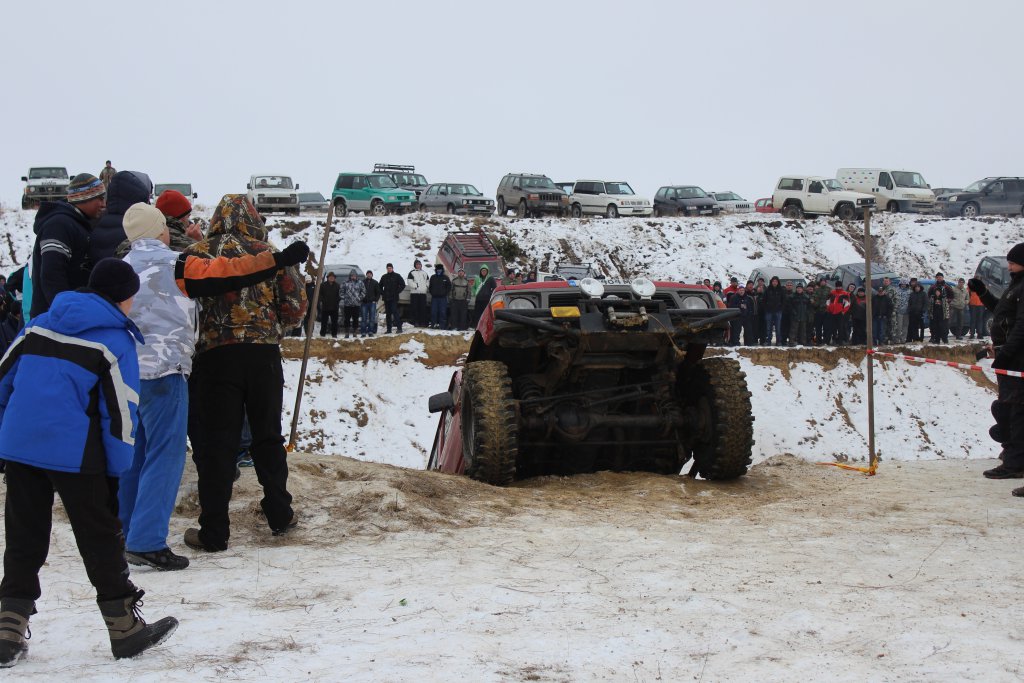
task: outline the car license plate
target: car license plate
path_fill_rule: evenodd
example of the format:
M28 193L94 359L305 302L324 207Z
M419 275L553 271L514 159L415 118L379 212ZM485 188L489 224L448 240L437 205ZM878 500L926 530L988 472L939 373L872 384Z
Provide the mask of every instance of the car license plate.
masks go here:
M401 201L400 206L410 206L411 204L411 202L402 202Z
M710 209L700 210L700 214L704 215L707 214L712 214L713 212L714 211Z
M556 202L545 202L544 205L550 207L554 207L558 206L558 203Z
M621 279L607 278L599 282L605 285L630 285L632 280L625 279Z

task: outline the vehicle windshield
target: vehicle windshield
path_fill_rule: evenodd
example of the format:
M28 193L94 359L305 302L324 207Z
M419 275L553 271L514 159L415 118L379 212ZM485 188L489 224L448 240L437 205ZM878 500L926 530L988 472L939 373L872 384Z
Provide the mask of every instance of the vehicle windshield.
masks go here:
M559 276L565 279L582 279L588 277L593 277L594 273L592 269L589 265L566 265L556 267L555 273Z
M963 192L978 192L982 191L985 187L991 183L991 180L987 179L983 179L970 184L964 188Z
M454 195L481 196L483 195L473 185L459 184L448 185L449 190L449 194Z
M390 176L379 174L367 176L367 181L369 186L375 188L387 189L390 188L397 188L398 186Z
M635 193L627 182L609 182L605 184L607 194L612 195L635 195Z
M500 272L498 263L495 261L471 261L463 264L462 267L465 270L467 278L474 277L479 279L480 271L481 267L487 267L489 276L494 277L499 280L505 275Z
M299 193L298 196L300 201L307 202L327 202L326 198L319 192L311 192L307 193Z
M30 169L28 178L32 179L67 179L68 175L66 169L61 167L47 167L45 168L34 168Z
M553 181L546 177L523 177L520 185L525 188L557 189Z
M891 174L896 187L927 189L927 184L921 175L915 172L905 172L895 171Z
M835 179L827 179L823 181L825 186L831 191L841 191L845 189L839 181Z
M424 176L419 174L411 174L399 173L393 176L398 185L422 186L426 186L428 184Z
M260 176L255 179L255 188L262 188L288 190L294 189L292 181L290 177L280 176Z
M682 187L678 188L678 196L682 198L706 198L707 194L699 187L692 186L690 187Z
M174 190L179 192L187 197L191 198L192 192L191 184L158 184L154 186L154 195L158 197L159 195L168 190Z
M723 201L743 201L742 197L732 192L726 192L722 193L718 193L715 195L718 200Z

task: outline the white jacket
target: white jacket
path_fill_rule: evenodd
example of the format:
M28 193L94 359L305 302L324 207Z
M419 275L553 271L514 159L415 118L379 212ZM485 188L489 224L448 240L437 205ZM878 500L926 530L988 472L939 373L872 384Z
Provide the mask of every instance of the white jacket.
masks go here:
M428 290L429 274L424 270L419 270L413 269L406 280L410 294L426 294Z

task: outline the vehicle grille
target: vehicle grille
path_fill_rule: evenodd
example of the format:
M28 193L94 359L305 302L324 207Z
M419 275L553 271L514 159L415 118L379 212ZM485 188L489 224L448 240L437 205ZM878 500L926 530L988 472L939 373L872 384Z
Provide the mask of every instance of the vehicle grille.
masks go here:
M473 200L468 200L470 205L477 205L481 206L489 204L487 200L475 199L471 199Z
M556 293L548 295L548 307L565 306L574 306L578 305L582 297L577 291L573 293Z
M47 194L54 195L59 194L64 195L67 191L65 186L34 186L30 188L30 192L34 194Z
M539 195L540 201L560 201L563 195L556 193L540 193Z
M296 200L286 197L260 197L259 202L265 204L292 204L296 203Z

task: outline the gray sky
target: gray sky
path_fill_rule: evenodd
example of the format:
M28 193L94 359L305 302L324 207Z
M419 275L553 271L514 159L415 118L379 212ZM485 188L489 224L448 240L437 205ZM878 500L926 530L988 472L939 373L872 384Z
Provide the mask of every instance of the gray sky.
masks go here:
M694 183L708 190L734 189L750 199L768 195L782 173L832 174L841 166L894 166L920 171L933 186L960 186L987 175L1024 175L1024 138L1020 125L1023 3L983 1L736 2L474 1L365 2L61 2L0 4L0 67L4 75L0 200L16 205L28 166L53 164L96 174L108 157L118 169L147 171L155 182L192 182L202 202L213 203L225 192L242 191L250 173L287 172L305 189L329 192L338 171L369 170L375 162L412 163L432 181L469 181L491 196L503 174L513 170L543 172L557 181L584 178L624 179L648 197L663 183Z

